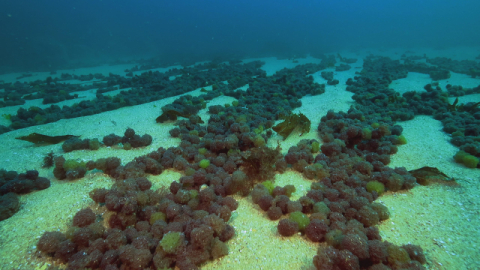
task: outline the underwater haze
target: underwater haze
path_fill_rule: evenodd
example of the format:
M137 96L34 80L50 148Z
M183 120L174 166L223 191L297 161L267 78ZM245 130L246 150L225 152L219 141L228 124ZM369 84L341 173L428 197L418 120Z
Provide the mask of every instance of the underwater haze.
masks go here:
M91 0L87 1L41 0L0 1L0 25L2 34L0 38L0 72L23 71L49 71L62 68L155 56L165 62L192 63L196 61L237 57L288 56L368 48L415 47L445 48L457 46L474 46L480 44L480 32L477 28L480 1L468 0L431 0L415 1L411 0L319 1L287 1L283 0L243 1L208 0L200 1L135 1Z
M123 269L137 270L170 269L234 270L241 269L362 270L395 269L436 270L480 270L480 243L480 0L242 0L173 0L0 0L0 270Z

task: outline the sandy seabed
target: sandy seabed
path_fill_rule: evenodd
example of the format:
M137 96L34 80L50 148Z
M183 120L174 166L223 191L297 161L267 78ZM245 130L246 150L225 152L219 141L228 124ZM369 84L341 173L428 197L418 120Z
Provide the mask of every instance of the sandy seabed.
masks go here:
M70 182L55 180L51 169L41 169L43 156L49 152L62 153L67 159L94 160L104 157L117 156L125 164L137 156L146 154L160 147L166 148L178 145L179 139L171 138L168 132L174 123L156 124L154 120L159 114L161 107L172 102L177 96L158 101L85 117L63 120L54 123L17 130L1 135L0 168L22 172L28 169L37 169L41 175L50 178L52 185L49 189L20 196L21 210L10 218L0 222L0 269L49 269L57 264L39 255L35 245L44 231L65 231L70 226L73 215L82 208L90 207L97 213L105 210L93 203L88 194L92 189L112 186L112 180L101 172L90 172L82 179ZM410 243L422 246L428 261L427 269L480 269L480 170L466 168L455 163L452 158L458 149L449 143L449 136L443 132L441 123L429 116L418 116L412 120L398 123L404 128L403 133L409 143L399 147L398 153L392 156L390 167L403 166L410 170L426 166L436 167L448 175L455 178L459 185L455 187L442 185L418 186L408 191L384 194L377 201L387 206L392 216L378 226L384 240L400 245ZM250 197L235 197L239 202L239 207L233 214L229 223L235 227L236 235L228 243L230 254L216 261L209 262L201 269L291 269L314 270L312 259L319 245L306 240L303 236L281 237L276 230L277 221L270 221L257 205L253 204ZM302 136L291 136L284 141L277 135L272 136L268 145L275 146L279 140L284 153L301 139L319 139L316 130L321 117L329 110L346 111L353 103L350 92L345 91L345 81L354 76L355 71L360 71L363 64L362 58L371 52L397 59L405 50L346 52L341 56L359 58L349 71L335 72L335 78L341 82L336 86L327 86L326 93L318 96L309 96L302 99L302 106L294 111L304 113L312 122L311 132ZM116 148L101 148L97 151L77 151L64 154L60 145L36 147L30 143L14 139L34 132L52 135L75 134L87 138L100 138L111 133L122 134L128 126L142 134L147 133L153 136L153 143L148 147L127 151ZM423 91L423 86L431 81L427 74L409 73L408 77L393 82L390 87L401 93L412 90ZM275 177L276 185L294 184L298 190L293 194L293 200L303 196L310 187L311 181L304 179L300 173L288 171ZM420 55L426 52L429 57L444 56L456 59L472 59L480 53L480 49L432 51L424 49L415 50ZM172 170L168 170L157 176L148 176L154 184L153 189L168 185L182 175ZM472 79L465 75L452 73L452 78L439 82L444 87L447 83L469 87L480 85L480 79ZM266 63L263 67L269 76L281 68L296 66L291 60L278 60L274 58L263 58ZM105 73L124 74L123 70L131 66L121 65L75 70L74 74ZM221 96L209 102L207 106L231 103L235 98ZM480 101L480 94L461 97L460 102ZM80 99L94 98L95 90L79 92ZM0 108L0 114L15 113L19 106ZM13 81L19 74L0 75L0 80ZM45 73L36 73L28 80L43 79L50 75ZM299 64L320 61L314 58L298 59ZM38 99L23 105L45 107ZM312 75L318 83L325 83L319 72ZM209 119L205 109L199 113L203 120ZM80 101L76 99L59 104L70 104ZM187 94L201 95L198 89ZM0 124L8 125L8 121L2 118ZM63 70L58 73L64 72L73 73L73 70Z

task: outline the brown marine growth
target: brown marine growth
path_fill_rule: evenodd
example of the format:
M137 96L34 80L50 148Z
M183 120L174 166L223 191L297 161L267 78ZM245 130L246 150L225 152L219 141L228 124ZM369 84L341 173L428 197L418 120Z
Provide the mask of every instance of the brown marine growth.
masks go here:
M249 178L250 184L250 189L253 188L254 184L258 182L269 180L273 179L275 174L275 164L277 160L281 157L280 148L278 145L276 149L272 149L266 146L259 146L246 151L242 152L242 159L243 161L242 166L243 170Z
M296 114L292 113L291 115L287 116L284 118L284 122L281 123L271 128L279 134L285 139L296 129L298 129L301 135L310 131L310 127L311 123L309 119L303 114L302 113Z

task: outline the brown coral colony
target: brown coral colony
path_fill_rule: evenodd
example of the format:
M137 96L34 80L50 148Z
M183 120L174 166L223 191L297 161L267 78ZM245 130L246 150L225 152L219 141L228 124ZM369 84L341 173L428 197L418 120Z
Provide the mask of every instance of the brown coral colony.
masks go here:
M176 267L180 269L197 269L202 263L228 254L227 242L236 234L229 221L239 203L230 195L250 196L270 220L278 220L278 237L303 237L308 241L324 243L313 260L316 269L424 269L425 259L421 248L413 245L397 246L382 240L376 225L389 218L388 208L374 201L384 192L378 188L366 187L369 182L375 181L386 190L393 192L413 188L417 180L404 168L389 168L390 156L396 153L402 129L391 121L382 121L364 110L352 107L348 112L329 111L322 119L317 129L323 144L315 140L303 140L289 149L286 155L281 155L279 147L273 149L266 146L275 122L301 105L299 98L308 94L322 94L325 86L314 82L305 70L315 72L325 68L327 64L307 64L267 77L261 72L256 78L246 77L245 82L251 85L244 93L239 93L226 84L216 83L213 92L198 97L182 96L162 111L180 117L169 135L182 139L178 147L160 148L123 165L119 159L114 157L89 162L74 168L62 157L55 158L54 174L59 179L74 179L82 177L86 171L94 169L102 170L115 180L111 188L91 190L89 198L107 210L105 214L97 215L89 208L80 210L74 217L71 228L66 232L45 232L36 245L40 251L67 265L69 269L162 269ZM273 181L276 174L288 170L296 170L312 181L311 189L297 201L289 199L295 188L291 185L283 187L271 185L266 180ZM207 125L194 113L220 92L238 98L236 106L208 106L209 117ZM153 190L148 175L157 175L169 168L183 173L182 177L167 188ZM104 144L129 143L134 147L151 144L152 138L138 136L129 128L122 138L112 134L103 139ZM273 105L255 106L263 100L269 100ZM288 83L287 79L296 84L296 90ZM281 112L276 111L279 106L287 109Z

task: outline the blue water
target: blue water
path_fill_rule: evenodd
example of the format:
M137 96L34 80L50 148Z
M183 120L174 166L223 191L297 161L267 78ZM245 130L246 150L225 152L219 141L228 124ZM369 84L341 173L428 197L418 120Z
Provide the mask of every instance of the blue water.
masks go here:
M367 0L363 1L327 0L288 1L284 0L245 0L241 1L215 0L166 1L160 0L89 0L79 1L57 0L2 0L0 4L0 72L19 70L55 70L76 62L89 64L145 57L156 57L165 61L193 61L223 58L258 56L288 56L312 53L326 53L345 49L403 47L424 47L443 48L455 46L480 46L480 32L477 27L479 23L480 0Z

